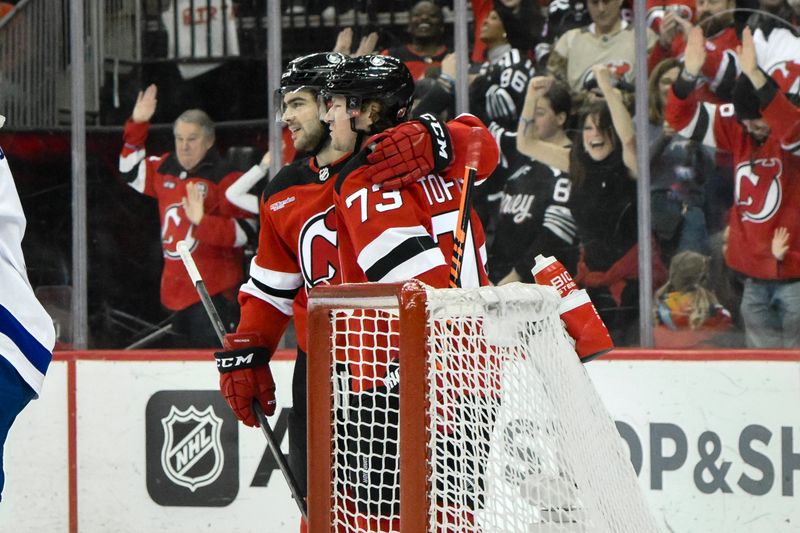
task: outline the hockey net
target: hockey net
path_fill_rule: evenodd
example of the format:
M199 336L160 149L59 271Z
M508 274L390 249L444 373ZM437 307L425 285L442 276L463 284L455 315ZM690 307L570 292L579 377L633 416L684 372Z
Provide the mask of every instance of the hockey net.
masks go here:
M430 289L414 281L396 285L364 284L313 289L310 300L309 389L309 531L364 532L381 531L412 532L657 532L616 428L570 344L558 317L558 295L550 288L521 284L475 289Z

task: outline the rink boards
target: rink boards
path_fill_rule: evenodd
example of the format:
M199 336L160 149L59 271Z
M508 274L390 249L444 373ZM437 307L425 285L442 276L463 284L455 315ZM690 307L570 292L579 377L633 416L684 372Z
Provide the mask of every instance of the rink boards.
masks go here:
M182 532L204 530L279 533L297 531L299 514L259 431L236 423L217 391L217 373L209 352L93 352L59 352L49 370L41 398L33 402L13 425L5 451L6 486L0 510L0 532L105 533L119 531ZM800 351L671 352L619 350L613 355L585 366L615 420L655 516L665 532L697 532L798 531L800 521ZM286 429L293 361L292 352L279 352L272 365L278 389L279 413L271 419L286 452Z

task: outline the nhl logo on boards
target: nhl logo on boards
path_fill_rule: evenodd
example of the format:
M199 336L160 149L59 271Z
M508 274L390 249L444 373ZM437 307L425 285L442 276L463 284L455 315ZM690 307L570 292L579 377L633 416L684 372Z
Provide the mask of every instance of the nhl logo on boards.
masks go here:
M222 421L214 412L213 407L209 406L200 413L193 404L187 411L178 411L173 404L167 417L161 419L165 437L162 448L161 465L168 478L177 484L188 488L193 492L199 487L207 486L215 481L221 473L224 463L224 455L220 440L220 432Z
M156 392L149 400L146 409L146 475L148 492L155 503L166 506L224 506L230 504L238 495L239 471L237 421L218 391L176 390Z

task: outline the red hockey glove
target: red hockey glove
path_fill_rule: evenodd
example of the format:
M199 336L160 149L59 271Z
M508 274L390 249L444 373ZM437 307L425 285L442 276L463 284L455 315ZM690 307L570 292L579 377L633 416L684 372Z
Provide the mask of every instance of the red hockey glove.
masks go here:
M251 407L254 399L258 401L267 417L275 412L275 384L268 364L271 356L267 348L260 346L258 334L234 333L225 336L224 345L226 351L216 352L215 356L220 376L220 390L238 419L248 426L257 427L260 426Z
M371 170L373 183L381 184L384 189L397 189L412 183L429 174L442 172L451 164L453 157L453 146L447 127L430 113L420 117L417 121L407 122L386 130L371 139L370 144L372 152L367 159L372 165Z

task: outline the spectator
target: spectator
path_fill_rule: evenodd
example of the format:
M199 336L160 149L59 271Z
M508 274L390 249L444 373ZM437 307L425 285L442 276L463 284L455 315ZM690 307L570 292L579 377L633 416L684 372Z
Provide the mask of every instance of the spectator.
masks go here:
M238 78L238 71L224 61L239 55L239 44L233 0L173 0L165 3L166 8L161 15L162 22L166 30L168 39L167 57L177 59L177 69L180 75L180 105L184 108L203 108L217 121L238 118L240 111L238 107L239 98L219 98L219 94L230 94L232 89L241 84Z
M609 70L603 63L593 66L593 74L605 99L588 105L581 114L578 123L579 131L571 148L546 143L537 138L534 128L525 128L525 120L532 120L531 112L541 96L542 86L535 78L530 82L517 138L517 145L520 152L536 160L568 173L572 181L570 208L576 222L582 250L582 257L575 280L586 288L617 345L635 344L638 332L638 275L636 159L635 139L632 121L619 92L613 88ZM653 279L665 278L666 271L656 254L653 258Z
M52 319L35 296L28 279L21 245L26 225L25 217L5 153L0 147L0 276L3 285L0 291L0 501L4 485L3 448L11 426L18 415L31 400L38 397L51 359L56 336ZM0 115L0 128L5 119Z
M496 234L489 253L489 274L492 282L499 285L516 281L533 282L531 271L537 255L554 256L572 273L577 272L578 250L575 222L568 205L570 200L571 182L568 176L560 170L520 155L514 159L522 160L506 182L500 204ZM568 88L560 83L553 83L551 78L539 77L535 83L542 83L543 94L537 101L532 121L524 126L535 129L535 136L545 142L568 148L571 142L565 131L570 116L571 100ZM516 144L504 151L516 150Z
M786 94L800 94L800 38L797 27L800 17L794 13L785 0L761 0L759 4L762 12L752 14L747 22L753 34L753 39L760 67L778 83L780 90Z
M647 8L647 26L659 35L662 22L665 17L669 19L668 24L676 24L675 17L677 16L686 21L693 22L695 18L696 4L696 0L647 0L646 4Z
M524 51L534 50L543 37L546 25L546 21L541 8L537 0L472 0L472 9L474 16L474 44L471 56L472 63L481 64L486 58L486 44L481 37L482 28L484 22L491 11L503 11L513 16L510 20L519 27L517 32L520 36L520 40L512 45Z
M521 29L515 14L496 1L496 9L490 12L481 28L481 40L486 44L487 61L482 64L479 72L470 83L470 108L490 129L499 147L508 146L502 139L509 137L513 138L518 118L524 101L526 84L534 72L533 64L527 56L527 50L514 47L529 45L525 31ZM513 171L510 159L517 153L515 149L510 152L501 152L500 164L490 180L482 187L475 191L474 204L489 235L493 234L502 189L508 176Z
M705 211L705 179L715 171L713 156L705 150L699 142L677 135L664 121L663 111L669 89L680 73L680 63L675 59L667 59L658 65L651 74L649 81L649 135L651 150L651 206L653 230L658 240L663 257L667 258L681 251L690 250L703 254L710 253Z
M254 224L249 213L230 204L225 197L225 191L242 173L232 170L213 148L215 138L213 121L201 110L187 110L174 122L175 152L147 157L145 147L150 120L156 109L157 87L151 84L139 96L124 131L124 142L119 161L119 169L130 186L138 192L155 198L158 202L161 220L161 233L164 262L161 285L161 303L175 313L172 323L173 330L179 337L175 345L183 347L212 347L218 342L198 295L181 262L176 246L179 241L186 240L189 244L209 292L226 326L231 327L238 319L238 308L235 302L236 291L242 279L242 248L255 233Z
M383 55L389 55L400 59L407 67L415 80L421 80L429 69L439 67L443 58L448 52L448 48L443 40L444 30L444 20L441 8L435 2L428 0L423 0L416 3L409 12L408 32L412 43L387 49L382 52Z
M559 79L566 81L575 96L579 96L584 90L597 86L593 79L593 65L600 63L606 64L613 75L612 82L616 84L623 83L632 91L635 59L634 29L630 24L622 19L621 12L622 0L588 0L588 9L592 23L585 27L573 29L562 35L555 44L547 62L547 70ZM648 51L654 44L657 36L648 28Z
M743 75L737 80L733 93L733 105L716 106L698 103L696 83L707 56L702 31L695 27L689 34L682 73L671 89L666 110L667 121L681 134L703 139L710 144L732 153L736 194L729 218L729 235L725 257L727 265L745 278L741 306L747 346L755 348L800 347L800 277L800 266L788 256L780 260L773 250L773 241L784 233L778 228L787 228L783 244L796 249L800 222L796 211L800 203L800 160L797 153L800 137L800 113L778 89L778 85L758 68L753 38L749 27L744 30L740 59Z
M690 250L674 255L670 263L668 281L656 291L654 298L656 303L654 336L656 348L693 348L703 346L712 346L722 342L723 333L730 330L732 326L731 314L719 302L715 294L707 287L709 271L709 258Z
M733 82L738 72L735 50L740 43L734 25L733 10L736 6L736 0L698 0L696 8L696 21L706 37L710 54L709 60L705 63L702 74L707 82L701 89L700 98L705 101L716 102L729 101ZM657 46L653 47L648 58L648 70L652 70L659 62L669 57L678 58L683 54L686 46L686 36L693 27L691 20L683 17L680 11L667 11L660 26Z

